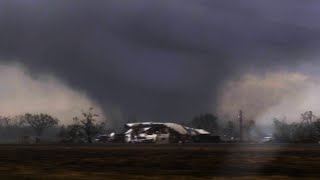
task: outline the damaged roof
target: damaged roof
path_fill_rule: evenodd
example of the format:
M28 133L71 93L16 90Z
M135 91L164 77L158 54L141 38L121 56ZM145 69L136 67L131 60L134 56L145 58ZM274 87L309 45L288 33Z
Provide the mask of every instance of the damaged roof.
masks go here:
M150 122L141 122L137 123L129 123L125 125L130 128L137 126L142 126L140 125L146 126L159 125L163 125L174 130L180 134L185 135L191 135L206 134L210 134L209 132L202 129L197 129L184 126L180 125L181 124L172 123L168 123Z

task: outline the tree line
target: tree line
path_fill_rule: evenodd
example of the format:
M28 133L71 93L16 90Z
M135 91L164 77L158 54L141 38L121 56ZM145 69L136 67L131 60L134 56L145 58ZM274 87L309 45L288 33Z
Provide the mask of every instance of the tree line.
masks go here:
M90 109L73 118L73 123L66 125L59 125L59 120L52 116L44 113L36 114L27 113L22 115L11 118L9 117L0 117L0 141L9 140L13 140L25 136L30 136L34 135L40 141L45 133L46 137L58 138L61 142L70 143L93 143L93 138L99 134L103 134L107 132L105 122L97 122L96 118L99 116L93 112L95 111L91 107ZM194 117L191 121L182 124L195 128L202 129L209 131L213 135L221 136L224 140L237 140L239 136L239 125L237 121L225 121L210 113L205 113ZM252 140L250 131L255 128L255 121L249 121L244 124L244 129L246 129L246 136L247 140Z
M10 141L12 142L19 138L26 136L26 137L30 136L35 137L39 140L50 137L56 141L59 139L59 141L69 143L92 143L94 138L99 134L103 134L107 132L105 123L96 121L98 115L94 113L93 107L88 110L83 112L78 116L74 117L72 123L68 125L60 125L58 118L52 116L44 113L34 114L28 113L13 117L0 117L0 141L3 142ZM185 125L206 130L215 135L223 136L228 139L235 139L239 136L238 123L231 121L223 121L213 114L207 113L195 117L190 121L185 124ZM250 127L254 127L254 123L250 123Z
M274 125L274 130L273 137L275 142L284 143L319 143L320 139L320 123L319 119L313 122L304 123L302 122L294 122L288 123L285 119L279 120L281 119L274 119L273 123Z
M274 118L271 130L273 132L271 137L271 142L280 143L320 143L320 119L313 115L311 111L308 111L302 114L301 113L301 118L293 122L287 122L285 118L281 119ZM240 132L240 126L238 121L228 121L219 119L218 116L208 113L198 116L194 117L190 124L192 127L204 129L210 132L211 134L218 135L225 140L239 140ZM243 123L244 137L244 141L261 141L263 137L268 135L262 132L257 126L254 120L248 120Z
M105 122L97 122L98 115L94 113L93 107L88 110L83 112L78 116L74 117L72 123L68 125L59 125L59 120L52 116L44 113L34 114L28 113L14 117L0 117L0 141L5 142L15 140L20 137L36 135L34 136L40 141L44 135L47 137L58 138L60 142L73 143L92 143L94 138L99 134L103 134L107 132ZM274 119L273 124L273 141L283 143L312 143L319 142L320 138L320 119L315 119L314 121L305 123L295 122L289 123L284 120ZM220 136L222 140L229 141L238 141L240 136L239 120L229 120L221 119L217 116L211 113L205 113L196 116L183 124L194 128L203 129L209 132L213 135ZM254 120L248 120L243 122L244 138L245 141L257 141L266 135L261 133ZM302 119L307 117L303 116Z
M45 132L47 137L58 138L63 142L67 142L71 143L74 142L78 143L81 142L85 142L92 143L94 137L98 134L103 132L104 128L104 123L96 121L97 114L94 114L92 107L88 111L82 112L81 116L77 116L73 118L73 123L69 125L63 125L59 126L59 119L48 114L43 113L35 114L28 113L10 118L11 117L0 117L0 138L3 142L8 141L12 141L22 137L29 137L35 134L35 141L41 141Z

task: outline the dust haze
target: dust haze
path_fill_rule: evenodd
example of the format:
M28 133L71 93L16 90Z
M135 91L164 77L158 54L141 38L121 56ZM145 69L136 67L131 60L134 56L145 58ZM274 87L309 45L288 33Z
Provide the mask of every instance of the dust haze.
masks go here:
M297 122L301 121L300 116L302 113L312 110L316 115L320 113L320 97L317 95L320 89L319 80L319 76L313 76L296 72L267 72L269 73L251 74L246 74L236 80L226 82L218 101L219 106L217 111L219 112L221 116L227 116L227 119L236 119L237 111L240 109L244 110L246 119L252 119L263 125L271 124L275 118L289 122Z
M6 65L0 65L0 82L1 86L0 101L0 112L1 116L7 116L12 117L26 113L48 113L58 118L62 124L68 124L72 122L73 117L78 116L81 112L86 110L91 107L96 107L95 111L103 116L103 113L97 104L91 100L83 93L74 91L55 78L49 75L38 77L31 77L23 66L18 64L8 64Z

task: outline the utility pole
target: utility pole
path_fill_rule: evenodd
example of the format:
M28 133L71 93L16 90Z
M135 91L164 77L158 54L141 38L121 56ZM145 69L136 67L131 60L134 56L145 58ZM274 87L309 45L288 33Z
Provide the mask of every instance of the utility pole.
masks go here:
M243 142L243 113L241 109L239 112L239 117L238 115L239 121L240 135L240 142Z

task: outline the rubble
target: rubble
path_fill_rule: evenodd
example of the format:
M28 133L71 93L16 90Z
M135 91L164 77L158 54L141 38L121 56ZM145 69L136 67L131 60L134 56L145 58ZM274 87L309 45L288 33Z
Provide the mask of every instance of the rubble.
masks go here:
M168 123L146 122L139 123L130 123L125 125L126 130L124 134L126 143L152 143L159 144L178 143L182 143L203 142L208 143L213 142L217 142L220 140L219 136L211 136L210 133L202 129L197 129L188 127L174 123Z

